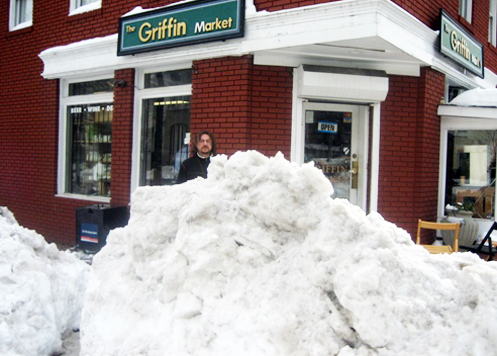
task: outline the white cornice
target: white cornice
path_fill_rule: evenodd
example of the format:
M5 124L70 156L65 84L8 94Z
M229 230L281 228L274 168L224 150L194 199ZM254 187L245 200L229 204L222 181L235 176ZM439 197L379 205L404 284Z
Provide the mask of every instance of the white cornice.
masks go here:
M439 105L437 113L441 116L446 117L461 118L484 119L488 119L497 120L497 107L482 107L468 106L446 105Z
M117 35L92 39L60 47L51 48L39 53L44 63L43 77L49 79L112 71L127 68L143 68L160 65L173 65L211 58L249 54L254 54L256 63L296 66L303 64L335 64L362 68L383 70L391 74L418 75L420 66L428 66L457 78L467 86L478 86L474 78L456 70L454 65L446 61L437 49L438 32L432 30L398 6L388 0L344 0L272 12L246 11L245 34L243 38L180 47L126 56L117 57ZM346 51L348 45L356 51L355 57Z

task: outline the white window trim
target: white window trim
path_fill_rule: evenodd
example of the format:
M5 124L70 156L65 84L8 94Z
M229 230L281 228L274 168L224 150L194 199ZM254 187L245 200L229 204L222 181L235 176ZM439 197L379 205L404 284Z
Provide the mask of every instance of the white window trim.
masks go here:
M33 23L32 19L33 15L33 1L31 1L31 19L27 21L17 24L15 23L16 13L16 2L15 0L11 0L10 3L9 25L9 31L15 31L29 27L31 27Z
M441 121L440 153L439 162L439 185L438 208L438 218L440 219L445 216L445 197L447 161L446 159L447 155L448 132L455 130L497 130L497 115L495 119L465 117L447 116L442 116ZM497 208L496 210L494 220L497 220ZM496 196L496 200L493 204L497 204L497 193Z
M496 47L497 43L497 0L490 0L489 9L489 32L488 39L489 43Z
M113 102L113 92L102 94L96 94L72 96L68 96L68 92L69 84L74 83L91 81L109 78L113 78L113 73L96 77L75 78L70 80L60 79L60 96L58 150L57 190L56 196L66 198L90 201L106 203L110 203L110 198L106 197L90 196L70 193L66 192L67 188L67 155L68 149L67 144L68 134L67 130L68 128L67 107L72 105L83 104L94 104L104 102Z
M304 73L302 67L294 68L293 77L292 121L290 161L300 164L304 162L303 152L302 148L305 140L304 136L305 132L303 126L305 125L302 117L304 102L309 99L301 97L304 84L303 77ZM362 104L368 104L373 113L371 127L372 132L371 145L371 159L369 167L369 177L366 184L369 184L369 206L363 206L371 212L377 211L378 207L379 185L379 164L381 112L381 100L377 100L373 103L371 98ZM387 95L389 85L383 86L384 94L371 95L377 97L377 99ZM338 99L329 97L325 100L339 102L344 102L344 98ZM350 99L351 102L357 105L360 101L359 98ZM368 201L366 194L363 198L364 204ZM368 189L364 186L364 195ZM367 149L364 157L368 157ZM382 87L380 84L376 87Z
M69 16L72 16L84 13L93 11L101 8L101 0L96 1L79 7L76 7L76 1L78 0L71 0L70 3L70 7Z
M468 23L472 23L472 16L473 0L460 0L460 5L459 12L460 16L464 18Z
M148 99L162 97L179 96L192 95L192 84L167 87L144 89L144 80L145 74L166 71L170 71L182 69L187 69L192 67L192 63L189 62L182 65L178 65L167 67L159 67L136 70L135 77L135 97L133 121L132 163L131 181L130 190L131 195L139 186L141 163L141 147L142 113L142 104L144 99Z

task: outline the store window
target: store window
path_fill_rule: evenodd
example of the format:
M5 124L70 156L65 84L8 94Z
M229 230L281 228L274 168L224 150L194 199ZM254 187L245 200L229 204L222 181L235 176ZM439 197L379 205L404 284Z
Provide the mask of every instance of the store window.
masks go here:
M473 0L460 0L459 3L459 15L463 18L469 23L473 22L472 21L472 10Z
M34 0L10 0L10 31L13 31L32 26L33 1Z
M61 138L64 142L64 149L59 164L59 171L63 172L64 177L59 177L59 193L81 195L88 197L110 198L111 160L113 104L112 98L113 88L113 79L107 78L93 81L75 82L69 83L62 88L62 94L61 102L64 112L63 116Z
M139 185L166 185L175 184L181 162L190 156L190 114L191 92L191 68L185 69L146 73L142 76L144 90L139 93L141 97L141 127Z
M449 130L447 140L447 160L445 203L461 209L472 211L474 218L493 219L495 215L495 193L497 137L497 130Z
M70 5L70 15L75 15L81 13L87 12L101 8L101 0L71 0Z
M160 185L175 184L181 162L189 157L189 148L190 96L180 96L178 97L155 98L144 100L143 105L142 156L143 154L142 169L140 183L142 185Z

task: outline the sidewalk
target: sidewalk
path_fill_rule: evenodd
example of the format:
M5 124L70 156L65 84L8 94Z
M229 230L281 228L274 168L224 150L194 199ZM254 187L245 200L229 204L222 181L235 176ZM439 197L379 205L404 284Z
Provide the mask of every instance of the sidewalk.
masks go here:
M63 347L65 351L61 356L79 356L80 347L80 343L79 341L80 335L79 330L78 332L74 332L64 339L63 340Z

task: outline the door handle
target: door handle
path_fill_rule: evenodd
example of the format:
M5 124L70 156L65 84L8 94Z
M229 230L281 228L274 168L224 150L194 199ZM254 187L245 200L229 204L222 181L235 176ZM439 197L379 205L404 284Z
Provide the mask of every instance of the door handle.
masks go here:
M349 172L352 175L351 180L352 178L351 187L353 189L357 189L358 187L358 182L359 166L359 162L356 160L351 162L352 164L352 166Z

